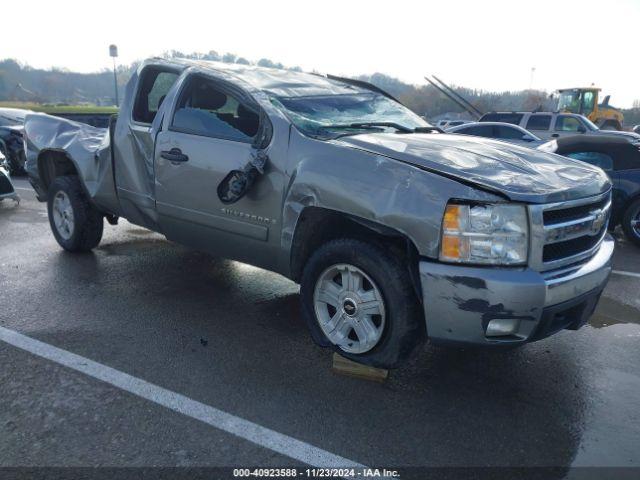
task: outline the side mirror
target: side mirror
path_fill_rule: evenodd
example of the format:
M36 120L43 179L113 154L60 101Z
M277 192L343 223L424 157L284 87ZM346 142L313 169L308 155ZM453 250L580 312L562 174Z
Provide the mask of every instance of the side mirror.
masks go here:
M240 200L250 189L260 174L264 174L264 168L268 159L267 155L264 151L260 150L252 154L252 158L242 170L234 170L227 174L217 187L217 193L221 202L225 204L231 204Z
M586 133L587 130L586 129L584 126L579 126L577 130L578 132L582 134Z
M535 139L531 136L527 134L525 134L522 136L522 140L528 142L533 142L534 140Z

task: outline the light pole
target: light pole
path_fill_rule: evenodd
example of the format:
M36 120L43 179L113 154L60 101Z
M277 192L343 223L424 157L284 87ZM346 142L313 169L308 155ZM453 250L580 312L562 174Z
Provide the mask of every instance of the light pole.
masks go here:
M115 103L117 108L119 106L118 89L117 83L116 62L116 58L118 55L118 50L116 44L111 44L109 47L109 53L113 60L114 87L115 91Z
M536 69L536 67L532 67L531 69L530 78L529 90L532 90L533 86L534 76Z

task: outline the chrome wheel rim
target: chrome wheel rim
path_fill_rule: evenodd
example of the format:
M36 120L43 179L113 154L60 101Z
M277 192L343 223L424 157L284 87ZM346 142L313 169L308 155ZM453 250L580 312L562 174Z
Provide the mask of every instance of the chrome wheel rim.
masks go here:
M348 264L337 264L326 269L318 278L314 291L314 305L316 317L320 327L328 340L345 352L356 354L365 353L377 345L381 338L385 327L386 315L384 301L380 290L370 277L359 268Z
M52 212L54 224L59 235L66 240L70 239L73 234L74 228L74 222L73 209L68 195L62 191L58 191L54 196L52 208Z
M640 238L640 209L639 209L634 216L631 221L631 226L632 230L636 236L636 237Z

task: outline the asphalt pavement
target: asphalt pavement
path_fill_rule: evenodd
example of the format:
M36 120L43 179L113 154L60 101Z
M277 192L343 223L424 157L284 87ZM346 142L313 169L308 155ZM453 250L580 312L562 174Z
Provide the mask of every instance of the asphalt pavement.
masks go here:
M331 369L331 353L313 345L298 312L298 286L281 276L240 263L211 257L170 243L161 236L123 221L116 228L105 224L105 234L99 247L90 254L72 255L61 250L50 233L45 204L39 203L24 178L15 180L22 203L0 202L0 467L31 466L81 467L238 467L301 466L316 459L319 465L339 458L346 464L385 468L428 467L471 467L471 471L492 467L558 467L544 472L546 478L572 478L570 467L636 467L640 473L640 295L640 250L618 236L613 275L591 323L578 331L564 331L544 340L507 352L425 346L407 366L393 371L383 384L336 375ZM404 477L421 478L421 472L407 468Z

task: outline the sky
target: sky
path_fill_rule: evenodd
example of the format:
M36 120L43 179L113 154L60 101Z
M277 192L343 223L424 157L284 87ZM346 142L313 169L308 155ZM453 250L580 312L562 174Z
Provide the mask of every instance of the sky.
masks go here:
M450 84L493 91L519 90L531 87L551 91L560 88L596 85L612 96L610 104L627 109L640 95L638 48L640 17L640 0L514 0L396 1L324 0L320 1L258 0L211 1L111 0L104 2L65 0L21 0L18 16L3 22L0 58L12 58L36 68L59 67L82 72L98 71L111 66L107 45L117 43L120 55L118 62L126 64L171 50L226 53L231 52L253 61L264 57L284 64L336 75L354 75L381 72L415 84L424 84L423 75L434 74Z

